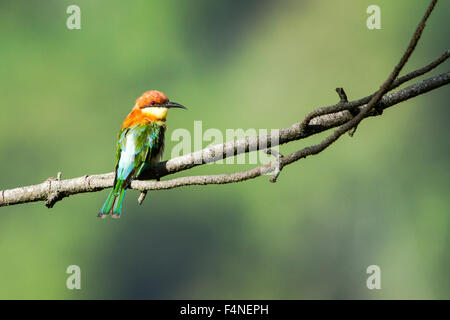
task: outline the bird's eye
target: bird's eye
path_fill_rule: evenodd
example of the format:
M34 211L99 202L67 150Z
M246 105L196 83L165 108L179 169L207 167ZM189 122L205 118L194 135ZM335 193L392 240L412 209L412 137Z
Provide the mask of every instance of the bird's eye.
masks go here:
M155 101L151 101L151 105L154 106L156 104Z

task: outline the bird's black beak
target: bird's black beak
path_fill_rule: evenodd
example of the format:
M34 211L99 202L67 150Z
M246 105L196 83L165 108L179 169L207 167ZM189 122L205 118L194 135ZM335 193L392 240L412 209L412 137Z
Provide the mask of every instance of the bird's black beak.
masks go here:
M184 106L175 102L167 102L164 106L164 107L169 108L177 108L186 109L186 110L188 109Z

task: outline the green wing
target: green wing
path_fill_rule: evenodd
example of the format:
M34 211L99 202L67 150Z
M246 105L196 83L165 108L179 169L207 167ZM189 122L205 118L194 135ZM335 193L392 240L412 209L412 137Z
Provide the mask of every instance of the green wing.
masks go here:
M139 144L142 144L145 151L141 153L137 156L135 160L135 164L137 169L135 177L137 177L151 164L152 158L156 156L160 152L164 145L164 127L160 125L154 123L146 125L145 134L140 137Z
M115 163L116 169L119 162L122 148L124 145L124 141L126 134L129 129L130 128L123 128L119 131L118 140L118 141L116 145L116 152Z
M143 170L150 165L152 157L156 156L161 150L164 144L164 127L154 123L144 124L136 125L130 128L125 128L120 131L116 151L116 176L122 180L128 180L139 176Z

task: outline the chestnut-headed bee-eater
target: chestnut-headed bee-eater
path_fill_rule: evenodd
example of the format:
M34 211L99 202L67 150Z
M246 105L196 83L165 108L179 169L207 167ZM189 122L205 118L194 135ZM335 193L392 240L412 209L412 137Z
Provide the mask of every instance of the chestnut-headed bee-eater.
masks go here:
M123 123L119 134L116 151L116 158L115 177L113 187L108 197L98 215L98 217L105 217L110 214L114 218L120 217L123 201L126 190L134 179L138 178L143 171L155 164L161 159L164 148L164 139L166 127L165 123L169 108L181 108L186 109L186 107L174 102L170 102L166 95L156 90L152 90L145 93L137 99L132 111L128 115Z

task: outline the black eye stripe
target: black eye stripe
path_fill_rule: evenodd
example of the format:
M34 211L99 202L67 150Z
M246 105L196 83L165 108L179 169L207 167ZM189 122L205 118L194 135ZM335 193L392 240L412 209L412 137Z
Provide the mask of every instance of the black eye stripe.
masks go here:
M152 107L161 107L165 106L163 104L159 104L153 101L147 105L139 107L142 109Z
M154 101L152 101L146 105L140 106L141 109L152 107L166 107L167 103L168 102L160 103L159 103L153 100Z

